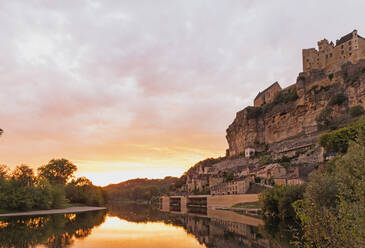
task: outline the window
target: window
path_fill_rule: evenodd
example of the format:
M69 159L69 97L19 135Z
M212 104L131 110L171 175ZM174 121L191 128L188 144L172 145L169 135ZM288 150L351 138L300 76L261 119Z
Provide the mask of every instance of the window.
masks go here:
M328 59L328 54L326 54L326 59Z
M353 50L352 49L351 45L349 48L349 51Z
M342 45L341 47L343 50L344 46L344 45Z
M344 50L343 51L342 49L341 54L344 54Z
M351 54L353 53L349 53L349 56L353 55Z
M330 53L330 57L334 56L332 55L334 54Z
M351 45L352 41L349 41L349 45Z

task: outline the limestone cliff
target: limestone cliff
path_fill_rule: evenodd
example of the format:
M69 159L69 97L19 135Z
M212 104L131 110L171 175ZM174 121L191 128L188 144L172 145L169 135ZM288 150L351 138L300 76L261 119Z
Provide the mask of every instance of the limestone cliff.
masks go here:
M342 65L341 69L333 74L326 74L324 70L314 70L310 72L300 73L295 84L282 90L276 94L273 102L265 102L260 106L248 107L238 112L232 124L228 127L226 136L229 146L229 156L236 156L244 152L246 148L253 148L257 151L270 150L276 153L299 149L307 145L316 143L318 135L324 130L337 128L349 121L352 117L348 111L353 107L359 105L365 108L365 60L361 60L356 64L349 63ZM308 141L303 143L304 139Z

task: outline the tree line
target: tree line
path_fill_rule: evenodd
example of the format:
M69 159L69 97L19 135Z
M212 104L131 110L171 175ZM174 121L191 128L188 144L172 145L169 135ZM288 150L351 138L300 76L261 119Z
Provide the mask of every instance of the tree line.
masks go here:
M150 179L144 178L132 179L118 184L114 184L104 187L109 201L122 201L126 202L130 201L137 202L139 201L144 202L153 202L158 201L159 196L169 193L179 179L175 177L166 177L163 179Z
M36 176L31 166L23 165L18 166L12 171L5 165L0 165L0 208L3 211L20 211L38 209L62 208L74 203L80 203L90 205L99 206L104 204L104 194L102 188L93 185L91 181L84 177L78 178L74 178L74 174L77 169L76 165L66 159L52 159L49 163L38 168Z

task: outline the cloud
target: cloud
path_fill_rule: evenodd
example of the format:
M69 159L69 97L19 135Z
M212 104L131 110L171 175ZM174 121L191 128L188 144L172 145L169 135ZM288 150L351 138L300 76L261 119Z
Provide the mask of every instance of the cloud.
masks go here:
M333 40L357 28L361 34L365 29L361 17L365 4L360 1L350 1L346 4L352 8L351 13L344 13L342 6L335 5L330 1L321 2L315 1L295 2L287 0L276 2L268 1L168 0L144 1L69 1L0 1L0 22L2 26L0 52L0 126L6 131L0 141L0 153L1 163L6 163L13 167L21 163L28 163L36 167L54 157L66 157L83 165L111 163L118 169L125 171L117 164L138 163L152 167L156 165L176 168L181 172L203 157L223 154L227 146L225 139L225 130L239 110L251 103L256 94L277 80L284 86L294 83L301 66L301 49L315 46L316 41L325 37Z

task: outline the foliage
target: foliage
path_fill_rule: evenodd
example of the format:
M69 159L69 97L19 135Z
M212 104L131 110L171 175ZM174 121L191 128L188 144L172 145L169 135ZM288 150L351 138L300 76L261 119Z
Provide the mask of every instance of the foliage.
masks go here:
M226 182L233 181L235 179L234 172L232 171L226 171L228 172L224 172L224 181Z
M26 165L19 165L21 166L17 166L13 173L13 180L19 184L20 186L31 187L33 186L35 179L33 170L28 166Z
M347 101L348 100L347 96L346 96L342 93L338 93L340 94L337 94L331 97L331 98L328 103L329 106L341 105Z
M319 171L311 176L303 199L294 204L295 210L304 230L304 247L365 247L365 179L365 138L361 135L357 142L351 142L346 154L330 162L325 170Z
M332 81L334 75L332 74L334 73L330 73L328 76L329 80Z
M297 91L296 93L296 88L293 88L286 91L282 91L277 94L274 99L273 103L276 104L286 103L297 100L298 98Z
M177 179L177 181L173 184L171 185L170 190L173 191L183 191L185 190L181 188L186 184L187 176L187 172L185 172L181 177Z
M103 191L101 187L98 187L92 184L92 182L88 179L84 177L80 177L71 181L71 182L67 184L65 188L66 196L70 201L72 203L82 203L88 205L100 206L104 204L104 202Z
M296 215L293 206L292 208L292 203L298 200L303 199L304 189L305 191L305 185L284 185L280 186L275 186L271 189L267 189L259 194L259 200L263 214L268 215L279 217L281 219L295 219Z
M365 133L365 119L363 118L351 124L350 124L343 128L321 135L319 139L319 144L323 147L324 147L327 152L339 152L344 153L346 152L348 147L349 141L353 141L356 140L359 135Z
M351 117L356 117L364 114L364 108L360 105L355 106L351 107L349 111L350 111L350 113Z
M333 109L327 106L327 107L324 108L316 118L316 122L318 123L319 127L323 129L323 128L327 128L329 126L333 119L332 115Z
M255 119L259 117L263 112L261 107L254 107L250 106L246 108L247 110L247 118L250 119Z
M153 198L160 195L167 194L173 186L179 179L175 177L166 177L163 179L152 179L142 178L129 180L121 183L107 186L103 188L106 193L108 201L144 201L144 202L149 201Z
M48 164L38 168L38 172L39 176L43 178L48 180L51 184L56 184L65 185L68 180L73 177L73 173L77 170L77 167L71 162L66 159L52 159Z
M64 185L51 183L44 175L36 177L34 174L33 169L25 165L17 166L12 173L9 173L9 169L4 165L0 165L0 209L3 209L11 211L22 211L36 209L64 208L69 201L73 202L84 203L90 205L100 205L104 203L104 197L100 187L93 186L88 179L84 178L73 181L71 185L69 184ZM84 197L82 202L79 197L76 200L73 194L66 194L65 189L69 189L74 187L82 186ZM48 174L50 178L57 178L56 175L52 175ZM87 189L83 183L82 182L88 182ZM56 168L54 171L61 171Z

